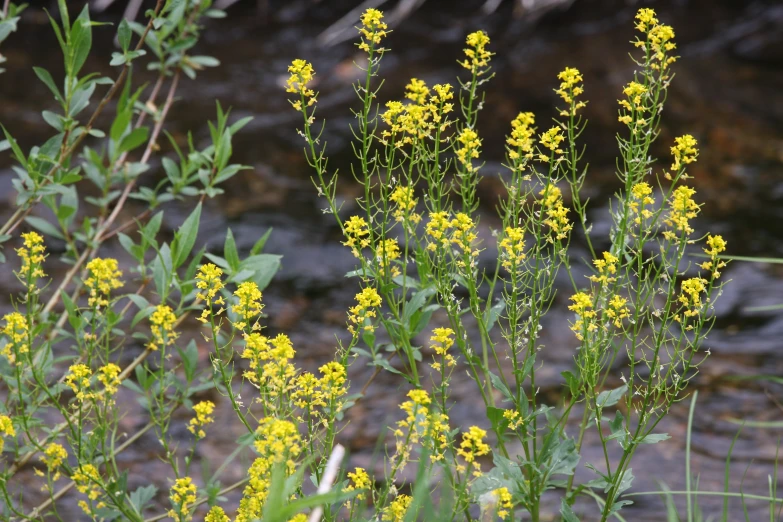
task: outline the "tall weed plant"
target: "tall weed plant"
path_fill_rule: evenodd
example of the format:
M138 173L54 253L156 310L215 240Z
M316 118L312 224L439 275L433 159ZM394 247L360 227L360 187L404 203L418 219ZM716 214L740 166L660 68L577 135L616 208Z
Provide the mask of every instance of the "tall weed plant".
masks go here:
M346 335L335 340L334 356L313 373L300 370L288 335L265 336L263 291L279 267L279 256L263 253L266 235L242 258L229 229L222 253L195 251L203 201L221 195L220 185L245 167L231 162L232 138L249 120L232 122L219 105L206 148L167 137L163 128L180 83L218 61L194 53L204 18L223 16L205 0L159 0L143 25L123 21L118 25L113 79L84 71L95 28L86 6L73 20L64 0L59 0L59 20L50 19L64 58L63 78L34 69L59 106L41 115L55 133L46 142L25 152L6 128L4 145L16 159L16 208L0 230L20 291L2 322L0 432L0 516L6 520L176 520L237 521L549 519L542 506L544 495L557 498L562 521L579 521L580 497L597 503L591 519L619 519L634 478L632 463L639 446L669 439L657 429L708 355L700 346L713 324L712 309L722 287L724 239L716 235L697 236L691 223L700 210L686 170L698 157L695 138L685 134L671 143L671 159L661 166L651 156L676 58L674 32L646 8L637 12L633 59L638 69L620 95L617 174L621 186L610 204L612 227L607 237L593 233L582 188L588 175L583 145L585 94L581 72L568 66L558 76L559 118L538 128L533 113L521 112L510 124L502 182L506 192L496 208L502 227L485 237L479 230L479 186L484 173L478 124L486 83L492 79L490 40L481 30L468 35L458 83L431 85L413 78L399 99L382 103L380 72L388 29L379 10L367 9L358 25L362 78L355 86L354 160L348 176L330 169L312 81L316 71L306 60L293 61L287 85L291 106L302 115L300 130L315 186L355 258L356 301L346 314ZM364 363L398 378L401 401L378 469L344 468L341 435L347 413L370 384L349 382L349 367ZM563 400L547 405L536 384L548 355L540 337L563 275L572 285L569 305L575 350L573 369L562 373ZM199 465L199 447L211 433L218 408L231 408L245 432L217 471ZM155 440L169 472L167 493L150 484L130 488L137 472L117 456L145 440ZM453 372L468 372L485 407L481 426L455 426L451 421ZM120 393L135 398L144 410L145 425L126 434L117 404ZM180 200L194 207L169 242L161 231L164 208ZM353 216L342 210L337 185L348 182L363 187ZM240 455L253 455L244 480L226 486L219 479ZM587 245L589 276L581 276L569 251L572 238ZM588 463L580 456L588 433L600 440L602 459ZM0 23L0 41L15 29L21 8L10 4ZM135 85L131 72L143 63L158 76L152 85ZM60 510L65 496L77 496L81 516ZM125 252L122 260L103 256L106 244L117 241ZM142 202L145 210L129 219L122 215L130 199ZM19 476L30 465L38 478L35 492ZM187 339L183 323L202 327L200 337ZM223 398L217 403L196 398L210 389ZM198 345L209 347L209 363L200 361ZM695 251L707 256L697 267L689 259ZM226 500L232 491L242 494L236 506ZM578 466L593 476L575 475Z

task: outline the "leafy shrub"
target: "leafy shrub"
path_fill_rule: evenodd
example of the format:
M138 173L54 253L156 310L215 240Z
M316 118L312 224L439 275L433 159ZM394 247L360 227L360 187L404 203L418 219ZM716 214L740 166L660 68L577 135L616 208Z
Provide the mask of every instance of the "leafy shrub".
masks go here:
M195 249L203 200L221 194L220 184L245 167L230 163L232 137L248 120L234 122L218 105L216 122L210 124L211 144L202 150L170 140L173 154L161 156L162 180L147 176L182 74L191 77L217 60L192 54L204 16L221 16L207 2L158 1L145 26L122 21L116 32L121 50L111 60L120 69L114 80L81 73L92 44L92 23L86 8L71 22L65 0L59 0L61 23L51 20L65 59L61 86L45 69L34 70L61 108L41 115L57 134L26 154L7 130L5 143L18 163L16 211L0 230L3 242L15 242L21 290L4 322L0 371L6 399L0 407L2 517L23 519L62 518L57 501L74 487L86 517L107 520L190 520L202 504L209 522L225 521L225 494L239 488L243 493L233 520L307 520L316 520L513 519L523 512L540 521L542 496L555 490L564 522L578 520L573 507L579 496L596 500L604 521L630 502L622 497L633 481L631 462L638 447L669 438L655 429L684 391L706 355L699 347L711 326L725 243L720 236L695 237L691 222L699 211L686 170L699 154L689 134L674 140L671 166L656 168L649 150L656 139L674 57L674 32L646 8L637 13L637 72L619 100L618 177L623 184L612 203L612 227L608 237L592 235L581 190L587 174L578 140L585 129L583 76L570 67L559 75L560 118L549 129L538 131L533 114L522 112L511 124L503 182L506 194L497 208L502 227L490 237L479 231L478 194L482 142L477 130L485 83L492 78L489 36L480 31L468 35L462 66L469 72L456 86L411 80L402 100L380 105L380 66L388 29L380 12L371 8L361 16L359 49L366 55L357 92L353 177L363 188L358 214L344 218L336 195L339 176L329 168L316 117L317 95L309 85L316 71L304 60L293 61L287 86L293 108L303 114L301 131L316 187L344 234L344 243L356 257L360 290L346 317L347 334L316 375L296 368L294 347L287 335L264 336L262 292L279 266L279 257L263 253L265 235L243 260L228 230L222 256ZM339 476L343 450L338 443L345 413L363 394L349 395L348 367L360 360L398 377L405 393L381 472L357 468ZM556 278L564 273L572 283L570 327L578 344L572 371L562 372L565 395L560 405L546 405L537 394L536 378L547 355L538 334L556 298ZM193 465L199 444L210 432L220 405L195 395L208 389L223 395L246 430L225 465L251 447L255 455L244 481L225 487L218 481L222 471L198 473ZM151 433L171 471L166 513L148 514L158 493L154 484L130 490L132 475L116 456ZM486 426L455 427L450 422L452 372L465 369L472 378L486 409ZM117 402L121 386L143 406L148 423L130 435L122 433ZM195 198L199 201L168 243L161 233L163 204ZM592 429L601 441L604 460L585 464L595 475L589 482L574 478L585 434ZM158 79L149 90L131 85L131 69L149 50ZM180 335L183 321L203 325L202 337L210 347L210 364L199 364L196 341ZM568 248L577 234L592 257L588 278L578 277ZM17 473L32 460L45 497L26 496ZM132 220L116 224L129 197L144 202L146 209ZM126 265L99 254L114 237L127 253ZM708 257L696 270L687 257L699 244ZM53 246L67 272L50 279ZM186 436L176 434L176 412L187 409ZM104 132L96 125L115 99L115 114ZM566 432L572 415L579 419L575 438ZM404 484L404 470L415 467L416 481ZM107 93L95 104L92 95L105 84ZM137 350L124 341L130 336L144 346ZM51 219L31 214L48 208Z

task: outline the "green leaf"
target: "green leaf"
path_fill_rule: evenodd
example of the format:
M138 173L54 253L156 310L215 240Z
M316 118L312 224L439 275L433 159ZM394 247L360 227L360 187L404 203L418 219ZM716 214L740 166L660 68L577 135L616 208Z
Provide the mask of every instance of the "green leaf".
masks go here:
M646 435L643 439L639 441L639 444L655 444L659 442L667 440L671 438L667 433L663 433L661 434L650 434Z
M54 96L58 102L62 103L62 98L58 89L50 73L45 69L38 67L33 67L33 69L38 78L47 86Z
M33 216L29 216L24 220L32 226L32 227L46 235L54 237L60 239L64 239L64 237L59 229L46 220L39 217Z
M224 257L230 267L232 272L236 272L240 266L240 261L238 253L233 234L230 228L229 228L226 235L224 246Z
M132 110L126 110L118 113L111 127L109 135L112 140L116 142L120 141L131 120L132 114Z
M140 127L135 129L134 129L124 137L122 139L118 148L120 153L130 151L140 146L146 142L148 137L149 131L148 127Z
M92 25L89 16L89 9L86 4L71 28L70 35L71 60L70 75L76 77L84 64L89 54L92 44Z
M505 301L501 299L486 312L485 318L486 328L487 332L491 331L500 316L505 308Z
M603 408L611 406L617 404L622 397L627 391L628 386L626 385L621 386L621 387L611 390L604 391L599 394L596 400L597 405L599 408Z
M510 401L513 400L511 393L504 383L502 381L499 376L494 373L490 371L489 373L490 377L493 387L501 392L505 399Z
M279 269L282 256L269 254L260 254L247 257L239 265L239 270L247 270L252 271L254 275L250 279L256 283L261 291L265 289Z
M129 50L132 33L131 29L127 20L123 18L118 27L117 38L123 52L127 52Z
M565 379L572 397L577 398L580 393L580 389L581 385L578 379L572 372L568 371L564 371L560 373Z
M156 486L150 485L142 486L130 493L130 501L137 513L137 514L142 515L145 507L155 496L158 490Z
M254 245L251 249L250 254L252 255L256 255L261 253L272 231L271 226Z
M573 511L571 507L567 502L565 498L562 498L561 501L560 514L562 518L562 522L580 522L579 520Z
M175 235L175 239L172 245L173 255L173 268L176 269L183 265L188 255L194 247L199 228L202 208L202 204L199 202L194 210L184 222Z
M436 293L436 289L432 287L428 287L416 292L406 304L402 319L404 324L409 325L412 315L423 307L429 299L431 297Z
M182 358L185 375L187 382L190 383L193 381L198 364L198 350L195 341L191 339L185 350L178 349L181 358Z

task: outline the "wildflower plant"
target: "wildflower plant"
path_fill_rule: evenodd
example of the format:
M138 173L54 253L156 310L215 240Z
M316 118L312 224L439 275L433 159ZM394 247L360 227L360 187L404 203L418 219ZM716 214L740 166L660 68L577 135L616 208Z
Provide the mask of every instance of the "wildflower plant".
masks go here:
M328 167L322 124L315 119L317 93L299 82L316 74L308 63L297 59L291 67L292 105L302 116L305 154L314 171L313 181L357 261L355 272L363 288L349 317L353 355L405 379L410 390L401 405L402 419L391 429L396 448L388 455L383 484L372 497L372 511L382 520L408 520L421 505L399 491L400 470L414 462L425 476L442 475L439 491L452 502L441 504L443 519L470 517L472 504L505 520L524 510L532 520L540 520L542 495L552 489L560 491L562 520L575 521L574 504L579 497L597 500L601 520L607 520L631 502L622 496L632 483L631 463L638 447L668 439L656 427L683 393L708 354L700 347L712 325L712 308L723 284L719 279L726 242L719 236L697 237L693 221L700 211L687 169L698 157L697 141L689 134L674 139L671 166L659 170L652 155L676 56L673 29L661 23L651 9L641 9L636 16L635 75L618 96L619 189L609 204L613 223L607 238L593 233L582 189L587 175L580 138L585 129L586 86L580 70L568 66L557 76L558 117L551 126L537 127L534 114L522 111L512 122L506 148L507 174L500 176L507 192L497 208L502 226L489 237L481 234L477 185L485 174L479 121L485 83L492 78L490 38L482 30L469 35L460 65L469 72L453 86L412 79L399 99L382 102L380 73L387 28L374 8L362 17L360 50L369 55L362 80L355 85L359 109L355 111L356 162L350 172L363 189L354 214L345 217L335 191L340 176ZM537 393L536 377L547 355L539 339L546 315L558 299L557 276L563 274L572 282L568 304L575 347L573 369L562 374L567 392L559 404L546 404ZM448 384L455 369L468 371L486 408L485 426L449 427L449 411L455 406ZM592 431L600 440L604 458L599 462L581 462L594 473L592 480L577 483L575 475L586 433ZM588 276L580 279L569 250L572 240L584 242L591 257ZM697 266L688 260L702 242L708 260ZM481 251L494 251L490 242L498 244L494 263L478 263ZM365 482L356 473L346 491L352 491ZM430 349L421 347L420 336L431 337ZM358 509L355 499L350 505L351 520ZM437 316L446 326L432 326Z
M222 194L221 184L246 167L231 163L232 138L249 120L232 121L219 104L206 147L161 137L180 82L217 62L194 53L205 17L221 17L210 3L158 0L143 24L120 22L111 80L83 71L95 28L86 6L73 20L65 0L59 0L59 20L51 21L64 58L64 78L34 69L59 107L42 115L55 134L44 143L25 152L7 129L3 143L17 162L15 210L0 229L20 290L0 325L0 492L0 520L74 519L147 521L360 520L468 519L542 519L542 496L553 489L561 496L561 519L572 522L577 498L597 499L603 521L631 502L622 496L632 483L631 463L639 446L667 439L656 427L683 394L705 357L701 345L712 324L712 306L720 292L726 242L718 235L696 236L694 221L701 208L686 171L698 157L697 141L689 134L674 140L671 165L660 171L651 155L675 59L674 32L646 8L637 14L637 73L619 97L619 188L611 203L612 225L608 238L593 234L581 190L587 174L581 144L586 87L580 71L568 66L556 79L559 119L539 129L532 113L522 112L511 122L502 181L507 193L498 206L500 228L490 236L482 232L478 187L486 173L479 121L486 83L493 78L491 40L482 30L467 35L458 83L430 85L414 77L396 100L381 102L381 64L390 30L379 9L367 9L357 25L362 78L356 85L353 178L362 188L354 214L344 218L336 190L343 177L328 168L312 65L302 58L291 63L285 89L302 120L300 130L316 188L356 261L357 290L330 359L304 371L291 336L267 330L263 293L279 266L279 257L263 253L266 234L242 257L229 229L221 252L195 250L204 201ZM341 473L341 434L350 408L365 395L351 381L350 367L360 360L399 379L401 396L380 465ZM569 323L575 346L573 369L563 372L565 397L549 405L536 392L547 353L539 338L548 313L559 299L573 314ZM235 415L242 432L236 449L215 472L198 465L199 451L228 415ZM486 413L478 425L463 427L452 423L454 374L469 374ZM133 489L121 452L151 438L167 477L143 477L145 485ZM574 478L587 432L600 438L604 459L585 464L595 475L585 482ZM171 236L164 235L164 208L184 202L194 208ZM591 256L589 276L580 279L568 251L572 240L584 241ZM244 479L224 487L221 474L238 457L247 464ZM31 463L43 495L27 495L19 473ZM11 3L0 19L2 37L15 31L20 8ZM132 70L143 64L158 77L151 86L135 86ZM137 403L144 420L131 429L118 404ZM66 494L74 496L81 514L61 512ZM570 295L558 296L561 274L571 282ZM135 201L144 206L132 219L120 222ZM105 257L111 241L120 245L123 256ZM698 266L688 264L692 250L706 256ZM240 499L232 506L225 498L232 490ZM98 127L113 107L110 125ZM60 260L47 249L57 243Z

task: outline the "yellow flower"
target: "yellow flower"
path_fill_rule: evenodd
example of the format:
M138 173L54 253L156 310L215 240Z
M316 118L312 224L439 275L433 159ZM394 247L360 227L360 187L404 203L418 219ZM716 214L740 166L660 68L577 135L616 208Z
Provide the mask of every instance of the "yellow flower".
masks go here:
M579 70L575 68L568 67L558 74L558 79L561 80L560 88L554 91L568 104L568 109L560 112L560 116L575 116L577 111L581 108L585 107L586 103L582 101L577 102L576 98L584 92L582 75Z
M338 362L332 361L320 367L319 370L323 376L320 380L320 387L326 400L335 401L343 396L348 392L345 386L346 380L346 370L344 366ZM337 409L339 410L341 404L339 404Z
M365 469L357 466L353 472L348 472L347 477L352 481L347 487L342 490L345 492L353 491L357 490L362 491L370 489L371 485L371 480ZM358 494L354 497L356 501L364 500L366 498L364 492Z
M698 204L691 197L697 192L690 187L684 186L679 186L673 193L669 202L670 210L666 219L665 223L677 231L686 235L690 235L694 230L690 225L690 220L696 217L700 209ZM670 240L674 240L677 236L671 231L665 231L664 236Z
M264 307L261 302L262 294L255 282L247 281L239 284L237 289L233 294L238 300L237 304L232 306L232 312L238 315L241 320L233 323L235 328L242 330L255 318L260 315ZM257 323L252 326L253 329L257 328Z
M606 312L608 318L613 321L614 326L617 328L621 328L623 319L630 317L629 310L627 306L628 300L618 295L614 295L609 302L609 306Z
M505 521L511 514L511 510L513 509L512 496L506 487L502 487L493 491L497 499L497 516Z
M371 8L365 11L361 17L362 26L358 29L361 35L361 42L357 47L367 52L371 52L371 43L373 50L388 33L385 29L388 29L387 24L383 22L383 13L377 9Z
M441 211L441 212L430 213L429 217L430 219L426 226L426 232L429 237L428 249L434 251L439 247L447 247L450 243L447 233L451 223L448 212Z
M192 520L191 508L196 501L196 496L197 488L190 477L183 477L176 480L170 491L170 500L174 508L168 512L169 516L178 522L184 522Z
M543 197L541 201L542 207L546 216L544 222L550 229L554 237L547 237L547 242L552 242L562 240L568 237L568 233L572 230L573 225L569 220L567 216L569 210L563 204L562 194L559 188L553 185L548 185L538 193Z
M381 273L385 273L386 268L389 267L390 276L395 277L401 274L400 268L396 264L391 263L400 257L400 248L395 239L384 239L379 244L376 253L376 257Z
M369 229L367 223L362 217L356 216L351 216L344 224L344 231L347 241L343 242L342 244L351 248L353 255L359 259L361 249L368 247L370 243L369 237Z
M75 394L78 402L91 399L95 396L90 390L90 380L92 373L89 367L84 364L76 364L71 366L70 366L68 374L65 379L65 383L70 387Z
M616 266L619 261L618 258L609 252L603 252L603 259L595 259L593 262L597 269L599 274L598 276L594 275L589 277L592 282L603 283L609 283L614 281L616 279L612 275L616 274Z
M214 418L212 416L215 406L213 402L206 400L208 401L202 401L192 406L196 416L190 420L187 429L199 439L205 437L204 427L214 422Z
M306 106L312 106L316 101L315 92L307 86L312 80L315 74L312 64L302 59L295 59L288 68L290 75L286 83L286 92L300 95L300 99L291 102L296 111L300 111L304 110L302 103L303 98Z
M216 297L218 293L224 286L221 278L223 271L213 263L209 263L201 266L196 277L196 286L199 290L195 298L205 300L205 306L198 320L203 323L207 323L212 312L212 305L224 305L224 300L222 296ZM224 311L222 307L213 315L218 316Z
M520 227L506 227L504 236L499 245L499 248L502 261L502 265L507 271L511 272L525 260L526 256L525 252L524 229Z
M473 467L473 476L481 476L480 466L476 461L476 457L485 455L490 452L490 447L483 441L486 435L486 431L476 426L472 426L463 436L460 446L457 450L457 454L461 456L468 464L468 472Z
M3 436L16 437L16 432L14 428L13 423L10 417L6 415L0 415L0 436L0 453L1 455L4 448L5 440L4 442Z
M655 200L651 197L652 189L648 183L641 182L634 185L631 189L631 199L629 203L629 209L635 214L634 223L641 226L643 220L650 219L653 215L652 211L648 210L650 206L655 204Z
M18 357L29 352L28 334L29 328L26 317L18 312L13 312L4 316L5 325L2 332L7 338L7 342L4 347L0 350L0 353L5 356L10 364L16 363L21 364L21 360L17 361Z
M112 363L108 363L99 369L97 378L104 386L106 395L110 397L116 393L119 385L122 383L118 377L121 371L120 367Z
M361 325L364 331L373 332L374 328L370 320L376 316L376 311L373 309L380 306L382 301L376 290L370 287L365 287L356 297L357 305L349 309L349 324L348 329L352 334L356 334L355 325Z
M119 288L123 286L121 279L122 273L118 268L118 260L111 258L95 258L88 263L86 268L89 270L89 277L85 281L85 286L90 289L90 296L88 300L89 306L108 306L109 302L109 297L112 290Z
M230 522L230 518L227 516L222 508L218 506L213 506L207 514L203 522Z
M671 153L674 158L674 161L671 167L671 171L676 173L685 166L696 161L698 156L697 141L692 135L687 134L680 137L675 137L675 145L671 147Z
M457 139L459 146L455 149L455 153L459 162L465 167L466 171L471 172L477 170L473 164L473 159L479 158L481 144L481 140L473 129L465 128L460 133Z
M597 330L597 326L595 322L596 313L593 309L593 297L589 294L585 292L578 292L569 298L574 303L567 308L577 314L578 318L570 328L576 335L577 339L583 340L585 332L591 332Z
M466 59L459 63L465 68L471 71L474 75L479 76L485 74L489 69L489 62L493 53L486 50L486 46L491 42L488 36L484 31L477 31L467 36L466 41L468 48L464 49Z
M720 276L720 269L726 266L726 262L719 259L719 255L726 249L726 241L719 235L714 235L709 234L707 238L707 248L703 249L706 254L710 256L710 260L698 265L702 268L711 272L714 279L718 279Z
M563 150L559 148L560 143L565 139L561 127L552 127L540 136L540 142L542 146L557 154L562 154ZM541 161L549 161L548 157L544 155Z
M413 499L412 497L404 494L399 495L392 501L388 507L384 508L382 515L381 520L385 522L401 522L403 521Z
M324 399L324 393L320 390L321 381L309 372L304 372L296 378L295 388L291 395L291 400L297 407L309 410L311 414L316 414L315 408L326 406Z
M413 77L405 88L405 98L412 101L415 105L425 105L430 94L430 90L424 81Z
M414 212L418 200L414 196L414 191L413 187L398 185L388 198L396 205L393 215L398 222L409 220L414 224L421 222L421 215Z
M147 345L148 349L153 351L165 346L173 345L179 335L178 333L173 331L177 318L173 311L168 305L161 304L156 307L150 318L152 338Z
M24 283L28 285L28 291L34 288L36 279L47 276L42 269L42 265L47 256L45 253L45 247L42 236L32 231L21 235L24 246L16 249L17 255L21 258L22 262L18 276Z
M512 430L516 430L524 421L517 410L504 410L503 414L503 418L509 421L508 428Z
M477 238L474 221L468 214L460 212L456 214L454 219L451 221L450 226L453 230L451 240L464 254L468 254L474 258L478 256L478 250L472 250L472 244Z
M509 157L516 164L518 169L521 170L523 166L518 164L520 159L528 160L533 158L534 139L536 130L534 126L535 120L533 113L526 112L519 114L511 123L512 129L511 134L506 140Z
M454 345L454 331L450 328L437 327L433 330L433 334L430 338L431 346L437 356L438 354L448 367L452 367L456 365L456 361L452 355L446 352ZM436 362L431 365L437 372L442 370L440 362Z
M691 317L699 315L703 304L701 298L701 294L706 291L708 282L705 279L698 277L687 279L682 281L681 286L681 294L678 299L685 309L683 313L685 317ZM679 321L679 317L674 317Z
M52 474L52 480L58 480L60 476L60 472L59 469L63 462L68 456L67 452L63 446L57 443L51 442L53 443L48 444L44 450L44 454L39 457L40 459L47 467L48 472ZM0 447L0 453L2 450Z
M635 17L637 21L636 29L643 33L647 33L649 29L653 27L658 24L658 20L656 14L654 10L649 8L641 8L637 13Z
M102 480L100 474L94 464L80 464L77 470L73 473L71 477L76 487L77 491L87 496L91 503L98 499L101 494L102 486ZM82 501L78 505L88 514L92 514L92 509L86 502ZM95 507L100 507L101 503Z

